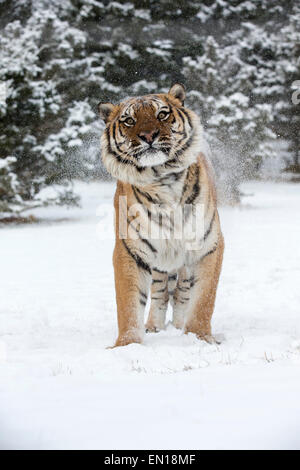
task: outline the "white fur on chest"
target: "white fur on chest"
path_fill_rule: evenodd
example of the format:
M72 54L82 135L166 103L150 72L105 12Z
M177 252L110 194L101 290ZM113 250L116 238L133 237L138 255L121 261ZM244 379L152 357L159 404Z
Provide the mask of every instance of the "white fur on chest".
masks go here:
M196 263L213 245L217 237L213 236L210 240L203 243L199 242L199 249L195 249L189 240L174 240L170 239L160 240L151 240L151 242L158 252L152 254L150 262L152 268L154 267L160 270L169 272L175 270L177 270L183 266L190 266Z
M154 218L149 219L148 213L144 212L141 218L139 219L141 230L151 245L153 250L148 250L147 261L151 267L168 272L179 269L184 265L189 266L195 263L213 246L217 239L217 226L213 228L206 240L204 240L204 234L208 227L211 220L207 216L207 220L203 219L201 226L196 226L193 234L185 232L186 227L182 219L175 216L175 222L173 225L174 232L167 230L171 228L170 219L178 211L182 212L182 208L179 204L175 203L166 205L162 208L155 206ZM157 223L160 214L164 229L161 228L161 224ZM138 241L140 247L144 252L143 242Z

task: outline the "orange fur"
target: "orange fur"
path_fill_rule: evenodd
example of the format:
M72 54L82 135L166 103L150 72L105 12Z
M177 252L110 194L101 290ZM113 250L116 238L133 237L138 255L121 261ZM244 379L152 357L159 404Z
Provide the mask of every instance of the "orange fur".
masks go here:
M144 328L144 310L149 290L151 291L151 307L146 327L148 331L157 331L164 327L168 301L173 305L173 324L177 327L196 334L199 338L212 341L211 322L222 261L224 242L220 227L213 173L209 163L201 150L201 126L196 115L182 105L184 94L181 85L175 85L166 96L161 94L132 99L115 106L108 104L102 105L102 117L107 121L107 130L102 139L103 162L118 180L114 204L116 216L116 240L113 258L114 265L119 334L115 346L122 346L135 342L142 343ZM179 240L146 238L141 227L158 212L160 226L172 225L168 209L179 211L187 204L193 207L200 203L204 208L204 233L201 245L197 246L195 251L188 251L186 240ZM127 230L135 218L127 213L131 205L141 204L140 224L134 226L135 240L130 236L120 237L119 224L120 216L126 217ZM146 162L158 151L166 160L148 167L141 166L141 161ZM147 146L154 135L155 150L151 153ZM145 158L139 162L135 148L143 148L139 153ZM120 197L126 197L127 207L120 206ZM170 113L165 116L162 110L170 108ZM169 149L169 155L164 148L167 144Z

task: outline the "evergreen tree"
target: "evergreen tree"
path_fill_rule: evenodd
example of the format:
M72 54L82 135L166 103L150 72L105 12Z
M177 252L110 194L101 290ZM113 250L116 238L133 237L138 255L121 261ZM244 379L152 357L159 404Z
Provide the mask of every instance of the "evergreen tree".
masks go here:
M204 43L203 54L195 59L188 57L184 58L186 82L191 90L188 95L194 107L202 116L202 121L207 131L213 152L212 154L223 192L229 191L233 199L238 199L238 185L243 178L255 175L263 159L269 156L272 151L271 142L275 136L271 129L273 117L272 108L270 104L260 102L254 98L258 85L256 81L257 69L251 62L250 56L253 51L253 44L251 44L251 35L249 31L247 36L243 35L243 41L234 37L228 38L228 44L224 46L219 45L213 37L209 36Z
M299 101L300 91L300 21L300 5L295 5L291 15L290 14L288 24L283 28L278 39L279 59L277 65L277 73L284 85L282 88L282 94L276 105L276 127L278 132L288 143L288 153L285 154L286 160L286 169L293 172L300 173L300 105Z
M19 183L16 175L12 170L11 166L16 160L12 157L0 158L0 212L6 212L8 206L18 205L20 201L19 202L18 195L18 189Z
M104 126L97 117L97 102L102 101L118 102L127 96L168 90L172 82L179 81L185 83L188 91L188 104L200 113L211 144L219 181L232 195L237 195L240 180L258 171L262 162L271 155L274 148L274 132L289 143L287 164L299 167L299 106L291 102L292 84L299 79L299 7L291 0L284 2L277 0L165 0L128 0L124 1L94 0L1 0L0 5L0 120L0 211L21 211L39 204L76 202L70 183L72 179L99 176L102 171L99 149L99 138ZM56 197L47 198L45 188L56 183L65 185Z
M10 197L2 197L2 211L15 212L38 205L53 203L77 203L77 198L73 195L69 182L72 175L72 156L77 148L83 145L82 137L91 132L88 124L95 120L95 115L85 97L81 99L81 95L77 94L77 102L72 94L72 82L81 78L87 70L89 64L85 57L84 47L86 42L85 34L57 17L55 10L46 10L39 3L39 9L27 2L32 8L32 14L23 25L18 19L7 24L0 39L0 78L2 93L1 107L0 152L1 161L9 163L10 174L15 174L18 184L14 184L15 198L10 190ZM66 190L58 193L56 198L42 199L38 196L42 189L53 183L66 184ZM86 163L83 158L77 171L82 173ZM3 172L6 182L1 183L3 187L7 185L7 178ZM65 167L69 159L69 168Z

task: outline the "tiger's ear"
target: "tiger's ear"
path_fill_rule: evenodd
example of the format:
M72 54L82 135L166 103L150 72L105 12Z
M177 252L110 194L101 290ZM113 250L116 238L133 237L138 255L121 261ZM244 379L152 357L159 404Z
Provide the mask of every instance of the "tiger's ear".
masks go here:
M183 104L186 97L185 88L182 84L178 83L175 83L170 89L168 93L172 96L177 99Z
M106 122L108 121L109 117L115 108L115 107L116 106L111 103L101 103L101 101L98 105L98 111L101 118L102 119Z

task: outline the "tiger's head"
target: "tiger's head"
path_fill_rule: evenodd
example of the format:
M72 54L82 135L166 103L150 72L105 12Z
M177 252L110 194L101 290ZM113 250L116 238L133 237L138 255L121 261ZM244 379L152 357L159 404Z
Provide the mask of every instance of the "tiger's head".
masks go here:
M184 107L185 91L181 84L174 84L167 94L154 94L131 98L116 105L109 103L99 103L99 109L100 117L106 122L106 128L101 139L101 153L104 164L109 172L118 179L129 183L145 182L157 175L165 174L169 171L176 171L188 166L196 160L197 152L202 134L202 128L196 113Z

